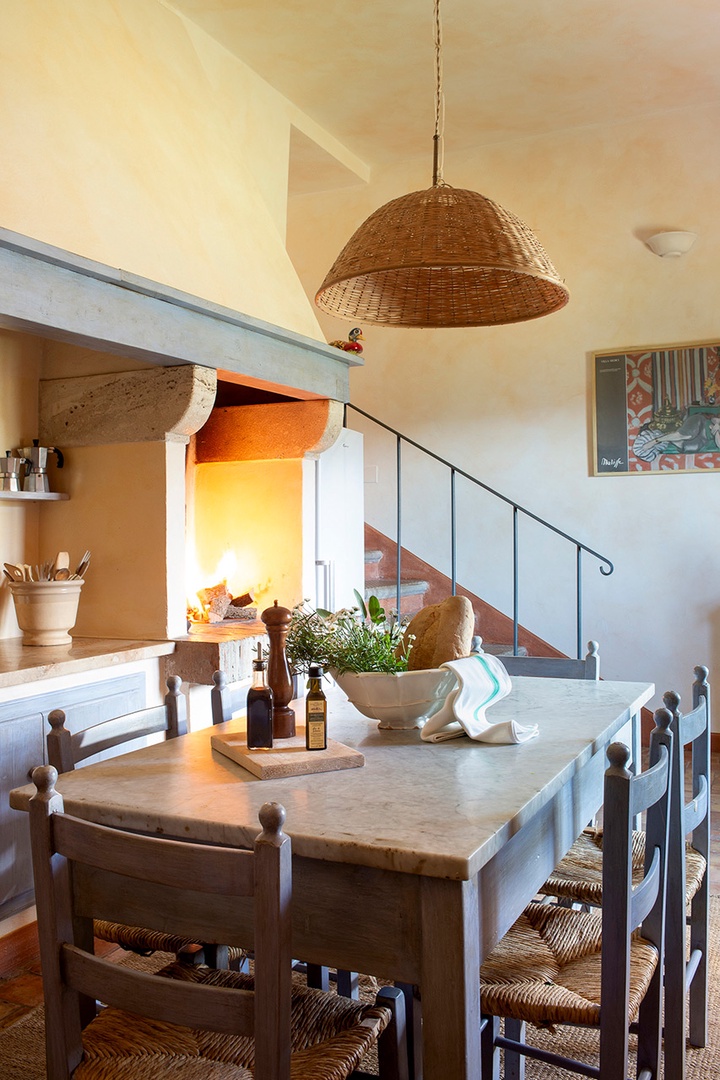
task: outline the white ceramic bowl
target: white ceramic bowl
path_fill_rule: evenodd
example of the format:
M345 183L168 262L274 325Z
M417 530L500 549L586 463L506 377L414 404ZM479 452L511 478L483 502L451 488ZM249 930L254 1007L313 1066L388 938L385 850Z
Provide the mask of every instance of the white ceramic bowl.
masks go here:
M438 711L456 680L452 672L444 669L424 669L397 673L364 672L360 673L332 673L335 680L353 705L366 717L377 720L380 728L403 729L422 727L427 718Z

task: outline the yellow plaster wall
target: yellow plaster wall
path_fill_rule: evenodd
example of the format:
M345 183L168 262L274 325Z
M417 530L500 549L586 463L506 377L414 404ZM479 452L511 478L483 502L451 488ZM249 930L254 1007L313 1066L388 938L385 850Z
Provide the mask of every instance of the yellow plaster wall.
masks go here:
M43 343L36 338L0 330L0 455L28 444L37 435L37 386ZM18 502L3 498L0 502L0 563L36 563L38 556L38 534L39 504ZM14 614L12 599L3 573L0 588L0 638L21 636Z
M297 110L220 46L157 0L7 0L3 5L0 50L0 142L3 148L0 191L1 226L186 291L316 338L319 327L284 249L285 214L290 127Z
M68 550L73 568L88 548L93 555L85 580L74 633L79 636L159 639L184 633L185 623L181 596L171 611L166 598L180 592L176 584L167 589L168 574L181 581L184 563L184 521L172 519L173 507L183 506L182 493L172 492L173 477L184 475L176 458L184 459L185 446L159 442L105 446L73 447L66 451L64 469L55 478L57 487L71 495L68 501L41 505L42 521L38 542L38 559L52 558L58 550Z
M672 685L687 693L694 664L720 665L720 578L717 560L717 523L720 517L720 477L711 475L591 477L591 353L596 350L719 339L720 243L717 184L720 161L720 106L698 110L678 110L637 123L573 131L456 154L448 137L444 173L448 183L482 192L522 217L535 231L570 289L570 305L550 317L506 327L415 331L363 325L365 366L351 373L351 400L613 559L616 573L604 579L592 562L586 565L585 637L600 640L604 677L654 680L660 693ZM310 296L347 239L367 215L390 199L429 185L429 161L423 158L375 175L370 186L292 200L287 244ZM521 620L561 648L575 649L572 608L566 617L552 575L557 562L573 575L574 551L557 558L534 529L523 528L520 552L542 556L523 584ZM470 587L474 577L509 603L511 523L484 503L474 505L460 486L460 510L470 505L474 524L461 544L460 581ZM403 514L408 547L441 566L448 565L448 541L439 529L448 498L426 465L420 499L405 494ZM366 466L380 465L380 483L366 485L367 518L392 536L394 531L392 459L366 434ZM660 229L686 229L698 232L696 247L681 260L660 260L641 241ZM320 314L326 337L343 336L351 325Z

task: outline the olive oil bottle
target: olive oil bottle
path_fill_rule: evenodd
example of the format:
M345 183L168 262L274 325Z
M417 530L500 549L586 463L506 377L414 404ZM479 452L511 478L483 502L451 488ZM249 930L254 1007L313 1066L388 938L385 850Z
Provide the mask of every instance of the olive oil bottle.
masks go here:
M322 750L327 748L327 701L321 685L323 670L321 665L311 664L308 671L309 676L308 691L306 697L306 750Z

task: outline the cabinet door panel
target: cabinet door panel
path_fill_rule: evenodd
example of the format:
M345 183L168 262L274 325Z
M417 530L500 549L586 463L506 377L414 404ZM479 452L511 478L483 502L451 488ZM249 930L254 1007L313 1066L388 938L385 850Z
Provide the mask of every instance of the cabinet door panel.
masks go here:
M32 873L27 815L11 809L8 802L10 789L28 784L32 768L47 762L45 743L48 726L47 716L54 708L62 708L66 713L68 726L75 731L113 717L145 707L147 699L144 673L134 674L74 687L0 704L0 918L8 916L32 903Z

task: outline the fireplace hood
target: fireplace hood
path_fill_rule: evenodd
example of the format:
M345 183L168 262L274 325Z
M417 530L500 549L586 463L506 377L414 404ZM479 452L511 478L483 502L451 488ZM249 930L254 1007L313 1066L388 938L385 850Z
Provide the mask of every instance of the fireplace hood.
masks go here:
M162 366L194 365L218 371L226 381L265 388L300 399L318 397L346 401L349 393L349 367L363 362L355 354L342 351L323 343L170 287L88 259L0 227L0 326Z
M165 639L181 637L186 631L185 546L190 505L186 459L194 463L194 436L212 415L218 379L271 393L297 404L299 417L316 404L329 406L328 421L340 432L343 402L349 397L349 368L362 362L357 356L175 289L84 258L0 228L0 327L63 343L55 348L76 347L133 361L128 372L119 363L113 374L40 380L38 436L55 429L67 459L61 482L70 499L42 506L40 535L64 550L93 550L94 575L88 575L75 632L81 637ZM299 454L297 472L304 476L297 504L303 538L307 537L311 460L328 441L324 435L314 447ZM248 471L247 465L238 465L234 472Z

